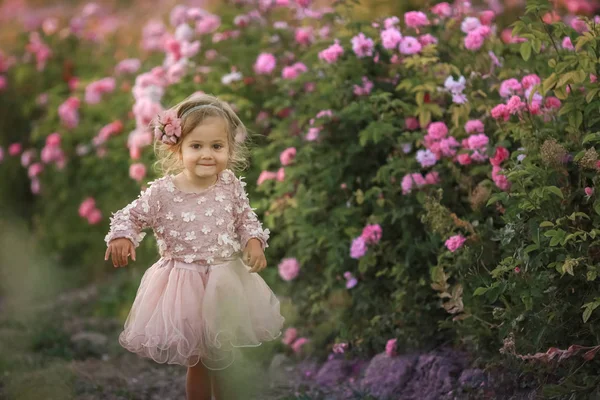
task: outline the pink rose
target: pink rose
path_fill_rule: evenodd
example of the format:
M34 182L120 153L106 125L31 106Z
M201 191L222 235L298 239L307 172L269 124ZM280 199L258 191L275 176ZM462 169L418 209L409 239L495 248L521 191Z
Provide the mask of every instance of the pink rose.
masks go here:
M361 58L369 56L370 58L373 54L374 43L372 39L367 37L361 32L356 36L354 36L351 40L353 50L357 57Z
M283 343L287 345L291 345L295 340L297 337L297 329L292 327L286 329L283 335L282 342Z
M295 258L285 258L281 260L278 266L279 275L282 279L286 281L290 281L294 279L298 276L300 267L298 260Z
M266 171L262 171L257 180L257 185L259 186L263 183L268 180L276 179L277 177L277 173L275 172Z
M258 57L254 65L254 71L258 74L269 74L275 69L276 65L276 59L274 55L269 53L261 53Z
M411 11L405 13L404 17L405 23L408 27L415 28L422 26L428 25L429 21L427 17L423 12L415 11Z
M139 182L146 176L146 168L144 164L142 163L135 163L130 166L129 173L130 177L135 180Z
M418 121L417 118L413 117L406 117L404 123L405 121L405 128L408 130L415 130L419 128L420 126Z
M445 245L448 249L450 252L454 252L463 246L463 245L466 240L466 238L459 234L460 235L455 235L446 240Z
M443 122L434 122L429 125L428 130L428 134L432 139L439 140L443 139L447 134L448 133L448 129L445 123Z
M468 165L472 163L472 160L469 154L465 153L464 153L457 155L457 160L460 165Z
M364 227L361 236L367 244L374 244L379 242L381 238L382 234L382 230L380 224L372 224Z
M397 339L391 339L387 341L385 349L386 354L390 357L396 356L397 344Z
M296 29L295 34L295 38L296 42L302 45L307 46L311 44L314 40L313 33L313 28L311 27L300 27Z
M465 131L470 134L475 132L479 133L483 133L484 131L484 125L482 121L478 120L469 120L465 125Z
M299 353L300 352L302 347L309 341L307 338L302 337L298 339L291 345L291 346L293 350L295 353Z
M586 195L589 197L591 197L593 195L594 191L594 189L590 187L586 187L584 190Z
M431 8L432 13L436 14L440 17L448 17L452 15L452 8L449 3L445 2L443 2L437 4Z
M78 212L81 217L86 218L90 215L91 211L93 211L96 207L95 199L92 197L88 197L81 203Z
M340 45L338 40L336 39L334 44L327 48L319 52L319 59L323 60L330 64L336 62L341 55L343 54L344 50Z
M102 214L100 210L96 208L92 210L87 217L88 221L89 224L94 225L99 223L102 219Z
M495 166L498 166L508 158L510 154L508 150L506 148L499 146L496 150L494 157L490 159L490 163Z
M283 167L282 167L277 171L276 180L280 182L284 181L285 177L285 171Z
M59 133L55 132L46 137L46 145L55 147L60 146L61 141L61 137Z
M297 152L295 147L290 147L286 149L280 154L280 160L282 165L285 166L290 165L293 161L295 159L296 153Z
M409 55L418 54L422 49L422 45L417 38L410 36L405 36L401 41L399 46L399 50L401 54Z
M386 49L391 50L395 49L399 44L402 39L402 35L398 29L394 27L391 27L383 31L382 31L380 35L383 47Z
M29 178L33 178L38 176L43 170L44 169L44 165L42 163L38 162L39 163L35 163L29 166L28 170L28 174Z

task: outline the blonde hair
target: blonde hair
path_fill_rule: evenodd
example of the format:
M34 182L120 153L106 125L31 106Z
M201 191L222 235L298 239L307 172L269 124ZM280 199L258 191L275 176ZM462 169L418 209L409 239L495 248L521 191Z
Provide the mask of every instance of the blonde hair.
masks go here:
M228 168L238 172L245 170L249 165L249 135L245 126L228 103L214 96L206 94L193 94L169 109L176 112L178 118L186 117L182 120L181 136L176 144L166 144L159 140L154 140L154 150L157 160L154 164L154 168L163 175L177 173L183 170L183 165L179 158L184 138L208 117L221 117L226 123L229 153ZM157 123L156 118L151 124L152 131ZM199 106L208 106L193 109Z

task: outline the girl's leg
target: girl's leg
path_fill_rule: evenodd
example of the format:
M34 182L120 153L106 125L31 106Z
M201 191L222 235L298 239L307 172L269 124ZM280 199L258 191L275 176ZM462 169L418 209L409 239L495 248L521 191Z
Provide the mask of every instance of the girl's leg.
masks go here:
M194 367L188 367L186 383L186 394L187 400L211 400L211 378L210 371L199 361Z

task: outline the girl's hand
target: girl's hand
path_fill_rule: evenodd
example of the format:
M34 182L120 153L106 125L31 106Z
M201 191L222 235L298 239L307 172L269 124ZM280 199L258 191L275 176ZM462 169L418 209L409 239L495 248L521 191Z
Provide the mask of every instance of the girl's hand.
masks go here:
M135 246L129 239L125 238L118 238L109 242L109 245L106 251L105 256L105 260L108 260L108 256L112 254L112 261L114 267L122 267L128 265L128 256L131 255L132 260L135 261L136 259Z
M252 268L248 271L251 273L255 272L259 272L266 268L267 263L262 248L261 243L257 238L253 238L248 241L243 253L243 262Z

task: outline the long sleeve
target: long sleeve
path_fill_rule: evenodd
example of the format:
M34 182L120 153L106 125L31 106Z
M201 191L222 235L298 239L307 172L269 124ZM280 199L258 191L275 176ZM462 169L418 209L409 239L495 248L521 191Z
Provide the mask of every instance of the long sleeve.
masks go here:
M267 241L268 241L270 233L269 229L263 229L262 225L254 211L249 204L249 200L244 188L247 184L241 180L244 178L236 178L234 184L234 191L236 207L236 219L235 224L236 232L240 239L241 248L244 249L248 241L252 238L257 238L261 243L263 251L268 245Z
M111 240L118 238L129 238L137 249L141 240L145 237L146 233L141 230L154 226L154 218L158 207L160 207L160 203L154 199L153 192L156 188L154 188L150 185L146 190L142 191L138 197L124 208L112 214L113 215L110 219L110 229L105 238L107 246Z

